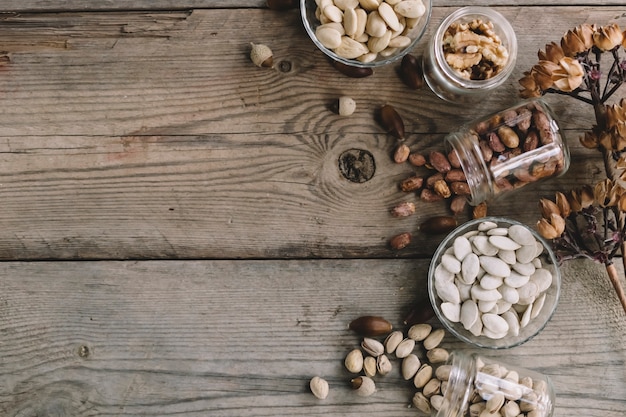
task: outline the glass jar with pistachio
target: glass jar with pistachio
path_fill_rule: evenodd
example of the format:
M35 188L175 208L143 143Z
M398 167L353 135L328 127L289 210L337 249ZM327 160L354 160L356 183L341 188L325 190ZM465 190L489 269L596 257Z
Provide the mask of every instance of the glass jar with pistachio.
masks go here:
M559 176L567 171L570 161L569 151L553 113L544 101L535 98L463 126L458 130L449 134L444 140L451 154L455 155L465 175L470 192L469 203L473 205L488 201L547 179Z
M551 417L554 409L555 395L553 387L549 377L528 369L512 366L477 354L471 355L456 351L451 353L448 363L449 369L446 389L442 403L435 417L468 417L482 415L489 415L507 417Z

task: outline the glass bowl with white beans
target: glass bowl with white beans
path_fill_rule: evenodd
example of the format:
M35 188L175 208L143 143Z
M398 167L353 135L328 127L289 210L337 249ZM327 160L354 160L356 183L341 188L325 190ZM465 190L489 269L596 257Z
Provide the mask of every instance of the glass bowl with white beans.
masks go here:
M399 60L412 50L424 35L431 15L431 0L300 0L301 17L306 30L315 45L331 59L352 67L367 68L380 67Z
M499 217L486 217L468 221L455 229L439 245L431 261L428 276L428 293L436 315L441 322L451 333L464 342L479 347L497 349L510 348L525 343L543 330L553 315L558 303L561 284L561 275L557 259L550 245L533 229L515 220Z

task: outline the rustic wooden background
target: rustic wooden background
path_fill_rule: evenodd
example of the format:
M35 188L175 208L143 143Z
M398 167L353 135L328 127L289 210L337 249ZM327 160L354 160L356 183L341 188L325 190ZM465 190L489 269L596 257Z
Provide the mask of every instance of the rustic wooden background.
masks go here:
M411 148L422 151L437 147L453 127L516 101L517 79L536 62L536 51L578 24L616 22L626 29L626 10L621 1L587 2L528 1L518 7L507 1L494 6L512 22L519 40L518 66L510 81L482 103L464 108L444 103L427 90L407 91L391 65L364 79L349 79L334 70L306 36L298 11L276 12L264 8L264 1L54 1L5 0L0 17L0 285L0 415L25 417L46 416L184 416L410 415L411 388L394 375L380 381L378 394L365 400L351 394L341 360L358 341L346 328L348 322L361 314L383 315L399 326L410 305L423 298L429 259L441 238L419 234L417 224L428 216L447 213L445 204L420 204L418 217L392 219L388 209L410 197L398 191L397 182L412 172L408 165L396 165L390 159L395 143L374 120L374 110L389 102L404 116ZM620 417L626 413L626 319L600 266L579 261L564 265L563 295L555 317L539 336L519 348L489 354L550 375L558 392L555 416ZM566 97L548 97L569 140L573 166L565 176L491 205L490 214L507 216L532 225L538 220L538 198L603 178L604 171L599 153L581 148L576 138L594 123L591 108ZM376 174L362 185L348 182L337 170L338 155L350 148L366 149L375 156ZM248 59L249 42L270 44L277 64L274 70L257 69ZM358 101L356 114L342 119L328 110L333 100L344 93ZM331 396L321 403L308 392L308 381L316 373L331 382ZM405 229L415 232L415 242L398 254L387 247L388 237ZM467 1L437 1L425 40L439 20ZM469 349L450 337L444 343L449 349Z

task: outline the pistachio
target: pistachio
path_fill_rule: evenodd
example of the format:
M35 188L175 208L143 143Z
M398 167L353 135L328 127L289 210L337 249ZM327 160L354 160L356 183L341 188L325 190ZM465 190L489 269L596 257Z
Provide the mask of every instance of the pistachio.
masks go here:
M439 410L440 410L443 405L444 401L444 396L442 395L437 394L430 397L430 403L432 407L433 408L438 411Z
M422 392L425 397L429 398L434 395L440 393L440 391L441 381L436 378L431 378L426 384L423 388Z
M349 352L344 361L344 364L347 370L352 373L359 373L363 368L364 360L363 355L360 349L354 349Z
M430 401L420 392L417 392L414 396L412 400L413 405L420 411L424 413L425 414L430 415L431 413Z
M429 334L430 334L432 330L432 325L425 323L419 323L421 324L416 324L410 327L408 331L408 337L416 341L416 342L420 342L427 338Z
M364 376L360 376L351 380L351 385L356 391L357 395L362 396L370 396L376 391L376 387L374 381L370 377Z
M435 364L442 363L447 361L449 357L449 353L446 349L437 347L439 348L430 349L427 353L427 357L430 362L430 363Z
M410 354L404 358L402 362L402 370L401 368L403 378L406 380L413 379L421 365L419 358L414 354Z
M405 134L405 130L404 123L401 117L394 107L388 104L381 106L379 114L380 122L383 128L389 133L400 140L404 140Z
M452 366L448 364L444 364L446 365L441 365L437 368L435 372L435 376L440 380L442 381L446 381L449 379L451 371Z
M397 347L395 353L397 358L404 358L408 356L408 355L412 353L415 346L415 342L414 340L409 338L405 338L405 339L401 341L399 345Z
M433 369L431 365L427 364L422 364L418 370L413 380L414 386L419 389L423 388L426 384L432 377L433 373Z
M251 43L250 59L253 63L259 67L263 67L270 68L273 66L273 53L271 49L267 45L261 44L257 44Z
M436 348L440 344L443 339L445 335L445 330L440 328L440 329L433 330L423 342L424 349L430 350Z
M364 358L363 369L364 372L366 376L370 377L374 377L376 375L377 371L377 359L371 356L368 356Z
M384 318L377 316L361 316L350 323L348 328L363 336L373 337L388 334L392 329L392 324Z
M493 414L497 413L504 404L505 398L503 397L505 396L500 393L496 393L488 399L486 403L486 407L485 410L492 414Z
M386 353L390 354L394 353L396 349L404 337L402 331L397 330L390 333L386 338L384 342Z
M310 389L314 396L320 399L324 399L328 396L329 392L329 386L327 381L319 376L314 376L310 381Z
M386 355L382 354L376 358L376 368L379 374L384 376L388 374L392 369L392 365L389 359Z
M375 339L367 337L365 337L361 343L361 347L369 354L375 357L381 356L384 352L384 347L382 343Z

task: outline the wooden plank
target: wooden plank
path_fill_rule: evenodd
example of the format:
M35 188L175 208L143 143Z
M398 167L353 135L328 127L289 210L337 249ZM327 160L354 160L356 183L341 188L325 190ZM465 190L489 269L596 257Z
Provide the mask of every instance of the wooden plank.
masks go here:
M509 83L483 103L467 108L448 105L428 91L407 91L390 66L363 80L348 79L335 71L305 35L296 11L278 14L264 10L204 10L164 13L93 13L25 14L6 16L0 23L0 47L9 61L1 68L0 86L3 102L3 122L0 128L0 195L4 204L0 214L0 259L55 259L381 257L397 256L386 247L386 240L398 231L417 231L418 221L447 211L443 204L420 205L420 218L392 219L389 209L408 197L397 190L397 183L412 172L411 167L394 165L390 159L395 143L374 120L374 111L384 103L392 103L405 118L409 143L416 149L438 148L444 135L458 124L494 110L516 100L516 79L536 61L536 50L569 27L591 19L609 19L618 13L618 7L516 8L499 8L518 27L520 42L519 67ZM580 148L576 138L593 123L590 109L572 100L549 97L570 138L575 168L563 178L519 195L525 202L602 177L600 154ZM378 168L371 182L352 184L340 175L337 160L342 152L355 147L373 153ZM247 56L250 41L267 43L275 50L276 70L254 68ZM538 214L513 199L492 205L491 212L534 224ZM355 97L359 110L350 118L339 118L328 109L331 102L343 93ZM429 256L440 240L418 234L414 245L400 256ZM440 19L448 9L436 8L433 19Z
M266 8L266 0L182 0L176 1L168 0L67 0L62 2L49 0L4 0L3 5L3 11L8 12L53 11L63 11L144 10L174 10L198 8ZM469 5L467 1L461 0L444 0L435 2L437 7L445 6L462 7ZM534 5L540 7L558 5L558 2L543 0L528 0L524 2L524 6ZM578 5L585 6L590 3L583 0L572 0L561 3L566 6ZM603 0L601 5L612 5L619 6L623 4L622 0ZM511 2L500 2L504 5L509 5ZM497 4L490 4L490 6L497 6Z
M377 415L415 416L416 410L407 407L415 389L398 375L398 365L388 377L377 377L379 391L367 400L354 395L348 386L350 376L342 367L344 355L358 344L358 338L346 329L351 320L363 314L383 315L399 327L407 308L424 294L427 260L358 260L294 261L197 261L0 263L0 368L3 376L0 385L0 413L4 416L64 415L78 417L96 415L137 416L312 416ZM601 267L589 262L578 261L565 265L563 291L557 313L541 334L524 345L505 351L477 351L447 336L442 345L448 349L475 352L547 374L552 379L557 395L555 417L621 417L626 409L626 331L624 316ZM317 373L329 380L332 392L326 401L317 401L308 391L308 380Z

